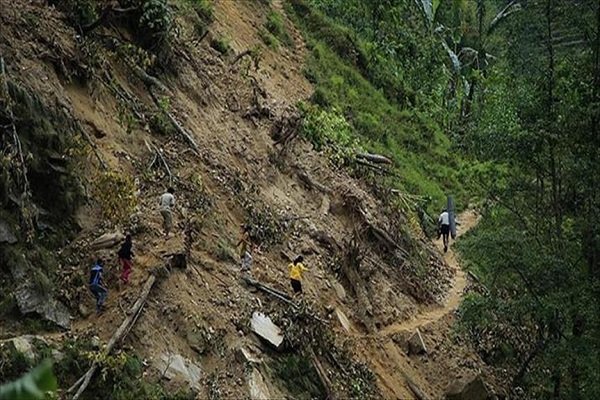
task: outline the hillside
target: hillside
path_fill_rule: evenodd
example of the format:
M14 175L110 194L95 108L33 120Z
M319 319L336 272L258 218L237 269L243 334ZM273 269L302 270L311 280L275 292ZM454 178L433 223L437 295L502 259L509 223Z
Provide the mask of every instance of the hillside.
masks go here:
M0 294L1 381L11 381L47 355L54 358L60 398L70 398L66 390L95 362L101 367L82 399L269 398L416 398L415 386L433 398L441 398L451 384L483 374L490 390L500 391L504 377L486 364L453 330L454 314L464 288L471 289L452 251L444 255L426 235L416 207L405 207L412 194L440 199L444 194L438 178L429 181L419 156L441 163L448 155L448 141L438 129L432 133L440 145L387 152L380 142L364 141L352 150L374 150L393 158L394 171L406 170L406 186L389 185L389 177L339 161L340 152L325 140L321 149L306 133L306 108L315 104L315 83L304 70L314 56L285 4L275 1L216 1L206 12L206 1L169 2L169 14L160 14L164 2L97 2L90 16L84 2L59 1L54 5L18 0L0 0L0 56L3 60L0 125L3 133L2 228ZM301 253L308 268L304 281L305 294L291 305L250 286L240 271L236 246L243 223L251 226L251 239L255 245L251 278L291 296L287 264ZM140 316L119 349L109 356L95 351L110 340L152 273L158 277ZM132 233L135 253L132 281L126 286L119 283L118 244L93 246L101 235ZM97 316L86 283L95 258L104 257L109 293L105 312ZM251 331L250 322L255 311L269 316L285 335L284 347L277 352ZM174 236L163 237L157 200L169 185L175 187L176 206ZM265 27L276 12L288 43L265 45ZM408 339L418 327L428 351L423 355L409 350ZM185 254L187 269L163 268L173 254ZM11 339L36 334L26 340L35 350L31 358ZM394 123L406 122L407 132L422 123L403 113ZM464 214L463 231L476 224L473 212ZM394 144L416 144L416 136ZM161 32L160 22L170 26Z

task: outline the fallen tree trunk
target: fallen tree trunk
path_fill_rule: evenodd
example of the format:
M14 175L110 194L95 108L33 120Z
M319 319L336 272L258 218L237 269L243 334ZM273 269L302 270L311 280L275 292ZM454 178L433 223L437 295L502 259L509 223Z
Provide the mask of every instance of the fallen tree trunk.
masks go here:
M299 168L298 167L297 174L301 181L307 185L310 189L314 188L323 193L327 193L328 194L332 192L332 190L326 186L314 180L311 175L310 175L305 171Z
M293 301L291 297L287 294L254 280L247 276L241 278L248 284L260 290L261 291L270 295L297 309L299 308L299 305ZM309 314L309 316L322 323L327 324L329 322L313 314Z
M150 275L147 280L138 299L132 307L130 311L130 315L126 318L115 332L109 341L104 351L106 354L110 354L117 344L121 342L130 330L137 319L156 280L156 276ZM67 392L71 393L79 387L72 400L77 400L89 385L92 378L99 366L95 361L83 377L78 380Z
M382 167L378 165L373 164L370 162L360 159L355 159L356 163L358 164L374 170L382 173L387 174L396 175L390 170Z
M430 400L430 397L425 393L410 379L406 373L402 373L406 381L409 388L418 400Z
M297 308L297 305L292 301L290 296L284 293L250 278L251 277L244 276L243 279L246 283L252 286L285 302Z
M326 391L327 395L327 400L335 400L336 398L335 394L332 388L333 386L324 368L316 355L311 348L311 353L313 366L317 372L317 374L322 384Z
M148 89L153 100L156 105L163 113L169 120L178 133L182 135L191 146L193 151L196 155L200 156L200 150L197 144L190 134L185 130L173 116L172 114L162 108L157 97L156 97L151 88L151 86L148 86Z
M390 165L393 164L392 160L384 156L378 154L364 153L359 153L355 156L359 159L361 159L377 164L386 164Z

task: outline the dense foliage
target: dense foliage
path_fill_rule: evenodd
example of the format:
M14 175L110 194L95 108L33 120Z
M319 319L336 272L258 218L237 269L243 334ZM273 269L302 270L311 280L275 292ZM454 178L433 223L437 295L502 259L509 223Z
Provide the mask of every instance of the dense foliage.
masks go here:
M523 2L522 7L495 35L509 43L497 55L499 61L480 78L480 87L474 98L473 115L460 142L469 154L500 166L493 179L481 179L479 183L491 201L486 210L484 222L461 248L474 271L480 275L489 292L470 296L463 308L463 323L489 362L508 367L514 372L513 386L522 388L527 398L594 399L600 397L600 320L598 308L600 297L600 230L597 222L600 215L599 181L600 61L600 5L594 1L545 1ZM490 7L504 2L484 2Z
M316 86L311 106L305 107L303 132L317 147L333 145L336 155L340 148L361 148L385 153L396 161L399 179L388 182L410 192L432 197L439 202L450 189L459 195L459 204L467 199L481 199L485 214L484 223L462 243L463 256L486 288L469 295L462 309L462 325L488 363L506 368L512 376L513 395L529 398L593 399L600 397L600 319L597 305L600 298L599 160L600 88L600 3L592 0L559 1L555 0L443 0L433 1L289 0L289 9L306 32L311 52L305 74Z
M418 7L410 2L383 2L307 0L290 0L288 10L305 32L311 52L305 70L305 75L315 86L311 107L304 107L304 132L319 149L325 143L336 145L335 160L346 163L353 150L360 149L384 154L393 159L395 164L393 177L385 182L403 191L432 198L430 205L416 204L414 210L425 207L430 214L437 213L447 194L452 191L460 198L461 206L467 202L466 187L460 183L461 158L454 154L444 128L449 115L443 100L449 74L444 62L445 53L439 39L433 37ZM371 28L371 12L375 14L379 28Z

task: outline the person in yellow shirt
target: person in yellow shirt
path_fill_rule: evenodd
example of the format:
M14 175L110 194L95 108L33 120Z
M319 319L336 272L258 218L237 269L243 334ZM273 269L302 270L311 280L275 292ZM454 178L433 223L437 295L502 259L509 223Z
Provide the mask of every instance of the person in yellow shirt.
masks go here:
M301 281L303 272L308 271L308 269L302 264L303 260L303 256L299 255L301 256L297 256L289 266L290 272L290 280L292 288L295 294L302 293L302 285Z

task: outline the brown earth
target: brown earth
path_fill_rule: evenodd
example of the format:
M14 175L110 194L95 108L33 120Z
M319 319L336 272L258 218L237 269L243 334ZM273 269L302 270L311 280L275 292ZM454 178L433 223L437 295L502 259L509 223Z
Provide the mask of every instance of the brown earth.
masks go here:
M452 339L453 314L468 283L452 249L443 257L424 237L413 239L425 255L427 285L413 281L412 262L407 258L399 266L365 230L367 222L390 230L394 239L401 237L391 230L394 220L405 221L405 216L385 214L385 203L372 193L372 186L333 166L309 144L297 138L284 152L272 142L269 132L274 120L311 95L312 88L301 72L306 50L299 31L286 19L295 45L274 50L263 49L258 70L247 64L248 57L233 65L234 56L222 56L205 41L194 43L191 23L184 12L176 18L181 30L176 46L176 73L159 77L169 89L169 110L197 141L201 153L197 157L179 135L162 136L152 132L145 123L128 126L122 121L122 105L106 85L96 78L84 86L68 74L87 62L77 44L77 35L61 13L37 2L0 0L0 53L7 61L9 77L41 96L48 105L59 105L90 134L111 171L134 177L137 203L132 219L115 224L102 217L100 204L92 200L77 213L81 231L64 252L79 256L77 265L63 270L64 287L76 276L85 277L93 257L103 256L109 259L107 275L110 291L105 314L77 317L71 332L50 337L97 335L106 342L135 300L149 270L163 264L165 254L186 251L186 228L196 227L190 246L186 272L174 272L153 291L142 315L125 343L148 362L148 376L162 378L155 362L164 354L177 353L200 364L204 385L197 398L206 398L215 380L224 398L248 398L245 365L234 357L238 347L263 348L265 359L278 357L264 349L247 328L252 311L275 312L282 307L272 299L249 289L241 280L237 260L229 257L239 237L239 225L248 222L243 203L270 210L273 219L288 220L281 242L264 246L254 254L253 278L290 294L287 266L290 256L303 253L310 271L305 278L305 299L336 334L336 343L348 345L352 354L372 368L383 398L413 398L405 376L435 398L440 398L446 386L457 378L485 370L483 363L465 344ZM258 33L269 8L260 2L220 0L215 3L215 20L210 28L212 37L229 36L234 55L262 43ZM130 286L119 287L115 249L93 253L86 246L103 232L128 229L134 230L134 270ZM169 182L164 173L148 167L153 157L145 142L161 148L173 174L178 206L175 237L164 239L156 201ZM109 70L115 83L150 108L154 104L139 78L111 51L98 49L102 63L96 74ZM361 251L365 256L353 282L340 266L345 250L357 231ZM422 356L409 356L404 348L404 332L410 332L419 327L430 352ZM80 168L85 187L92 188L101 169L90 151ZM66 287L72 309L94 307L85 287ZM273 116L245 116L254 105L256 87L267 94L261 101ZM284 382L278 382L265 366L263 373L272 395L288 395ZM476 213L470 212L461 215L463 233L476 223ZM350 332L345 331L331 310L338 308L350 322ZM306 185L302 173L330 189L327 193ZM334 251L317 238L333 243ZM342 284L346 297L335 291ZM117 34L113 28L102 32L107 35Z

